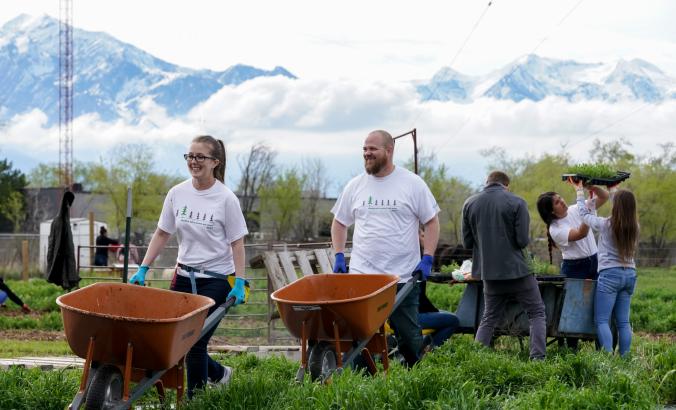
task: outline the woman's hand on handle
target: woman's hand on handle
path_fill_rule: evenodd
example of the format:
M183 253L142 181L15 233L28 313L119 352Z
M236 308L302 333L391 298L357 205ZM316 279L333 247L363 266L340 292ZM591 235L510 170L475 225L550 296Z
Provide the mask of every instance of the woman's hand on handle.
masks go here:
M141 265L133 276L130 278L129 283L132 284L136 283L142 286L146 285L145 284L145 278L146 274L149 269L149 265Z

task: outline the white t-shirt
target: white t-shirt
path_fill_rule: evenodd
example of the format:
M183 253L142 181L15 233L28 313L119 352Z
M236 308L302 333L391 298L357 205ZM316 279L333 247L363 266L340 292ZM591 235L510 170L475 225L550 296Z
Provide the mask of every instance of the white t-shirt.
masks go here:
M170 189L165 199L158 225L160 229L171 234L176 233L179 245L177 262L196 268L218 273L231 274L235 269L231 244L249 233L237 197L224 184L217 180L213 186L205 190L198 190L193 187L192 180L188 179ZM195 272L195 277L211 277L206 275ZM179 268L178 274L188 276L186 272Z
M400 276L400 282L407 281L421 259L418 232L419 224L429 222L440 210L438 204L424 181L417 175L401 167L396 167L392 173L384 177L377 177L364 173L352 179L345 188L331 211L338 222L346 226L355 225L351 255L349 264L350 272L365 273L386 273Z
M552 238L562 253L563 259L572 259L570 260L585 258L597 253L597 245L591 228L586 237L576 241L569 242L568 237L570 230L579 228L583 221L577 205L568 206L567 216L553 221L550 225L549 231Z

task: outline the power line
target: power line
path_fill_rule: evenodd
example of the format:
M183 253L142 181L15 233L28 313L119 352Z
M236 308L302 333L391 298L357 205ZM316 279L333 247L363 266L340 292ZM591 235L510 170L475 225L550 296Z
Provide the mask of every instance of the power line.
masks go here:
M450 68L452 67L456 60L464 49L467 44L475 31L485 16L488 10L493 3L493 0L490 0L487 5L479 17L474 24L470 31L461 45L453 57L451 61L448 66ZM428 100L432 100L438 89L440 84L438 81L434 86L431 93L429 95ZM414 126L410 128L415 128L415 124L422 114L422 110L419 110L418 114L413 122Z
M646 102L629 113L602 128L587 135L585 135L575 142L567 146L571 148L576 145L595 136L600 134L633 116L644 109L651 103Z
M528 55L534 54L541 45L551 37L552 33L562 25L568 18L580 5L584 0L579 0L559 21L548 33L545 37L543 37L529 53L521 56L516 60ZM436 149L436 151L440 151L442 149L453 139L457 136L472 118L472 115L470 114L465 122L457 129L455 133ZM502 78L508 78L519 68L519 64L514 64L510 72ZM417 118L419 118L420 113Z

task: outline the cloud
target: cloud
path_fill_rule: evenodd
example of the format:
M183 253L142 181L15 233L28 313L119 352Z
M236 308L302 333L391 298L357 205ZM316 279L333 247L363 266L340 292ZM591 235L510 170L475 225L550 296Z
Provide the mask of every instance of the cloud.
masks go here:
M184 174L184 163L179 159L194 135L207 133L222 138L226 142L229 155L229 174L232 187L239 176L236 159L255 142L264 141L277 150L284 166L298 164L303 157L323 159L329 172L339 185L361 170L361 147L364 138L370 130L383 128L395 135L417 128L419 145L435 153L439 161L446 163L453 174L475 183L482 181L488 161L479 151L499 145L512 157L559 152L564 149L579 161L587 160L594 138L605 142L623 138L633 143L633 149L637 154L658 153L660 144L674 140L673 131L676 127L676 101L672 100L658 105L632 102L610 104L598 101L571 103L559 98L548 98L539 102L525 100L518 103L484 98L469 104L436 101L420 103L411 84L355 81L295 80L275 77L252 80L237 87L225 87L184 117L171 117L151 100L142 101L143 115L133 123L128 120L105 122L96 115L79 116L74 123L74 159L82 161L97 160L117 143L145 143L155 148L158 169ZM35 160L28 168L39 162L58 162L58 126L47 127L47 116L37 109L15 117L0 130L3 153L21 151ZM413 150L410 140L397 141L396 160L401 163L411 157Z

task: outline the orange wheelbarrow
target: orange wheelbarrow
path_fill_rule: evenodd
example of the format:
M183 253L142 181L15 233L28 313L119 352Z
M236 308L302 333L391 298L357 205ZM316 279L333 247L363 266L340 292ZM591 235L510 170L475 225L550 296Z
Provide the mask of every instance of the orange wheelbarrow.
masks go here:
M156 386L161 401L164 401L164 387L177 390L177 406L184 393L184 356L193 345L225 315L236 299L231 298L217 309L207 318L208 309L214 305L214 301L208 297L126 284L108 283L97 283L56 298L62 313L67 341L75 354L85 359L84 367L79 390L69 407L77 410L84 404L87 409L126 409L149 388ZM131 382L137 383L134 389L130 391ZM144 353L135 356L135 351Z
M270 297L276 302L280 316L290 333L301 340L301 365L296 375L296 381L302 382L308 369L312 380L327 381L333 373L342 371L344 363L351 364L359 354L363 357L370 373L375 374L377 370L372 354L380 354L385 372L389 368L388 353L384 324L390 314L410 291L416 279L415 277L397 293L398 276L383 274L316 274L304 277L274 292Z

